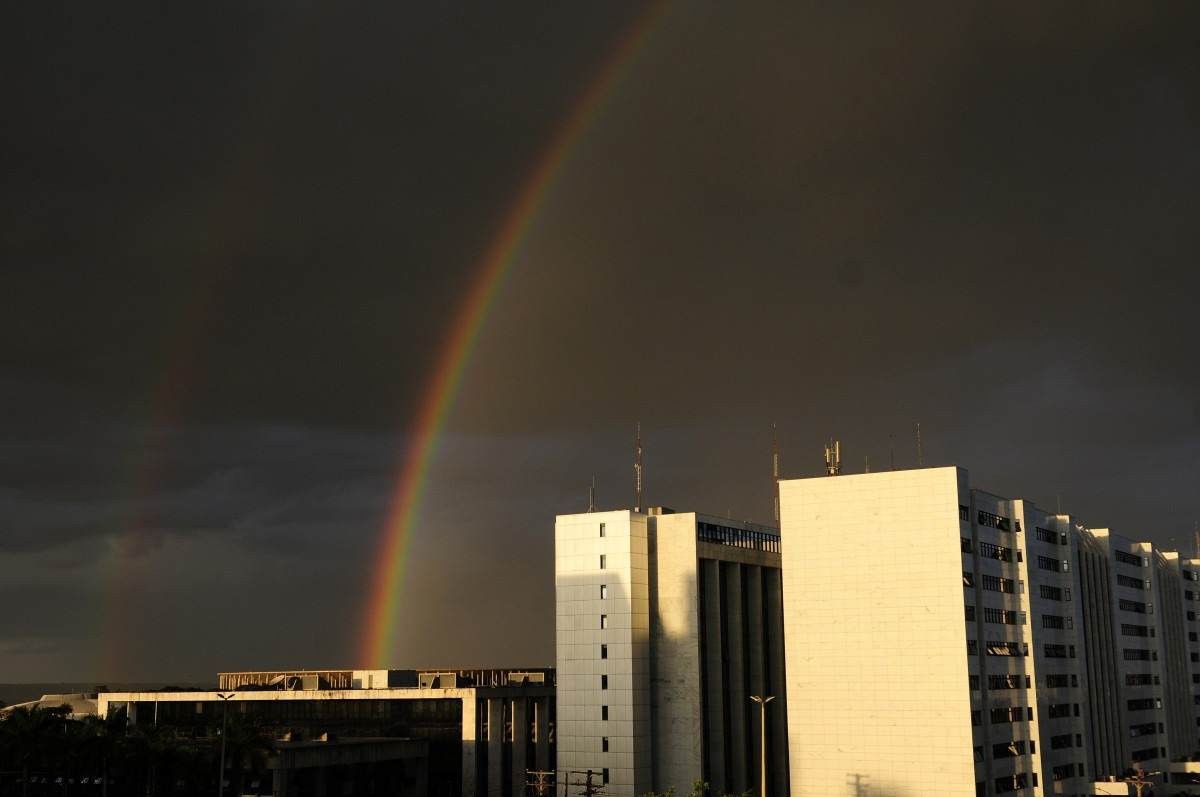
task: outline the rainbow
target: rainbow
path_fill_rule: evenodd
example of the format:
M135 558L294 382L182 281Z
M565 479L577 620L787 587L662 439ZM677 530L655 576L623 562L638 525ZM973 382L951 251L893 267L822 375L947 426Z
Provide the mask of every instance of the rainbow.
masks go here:
M554 136L516 198L479 263L473 283L457 313L426 385L412 426L414 433L408 444L395 483L371 582L360 659L369 666L386 668L391 650L392 636L407 564L407 545L411 531L419 517L430 470L442 432L453 407L468 363L491 307L541 209L579 141L594 122L606 100L628 72L652 30L665 13L666 1L650 6L617 43Z

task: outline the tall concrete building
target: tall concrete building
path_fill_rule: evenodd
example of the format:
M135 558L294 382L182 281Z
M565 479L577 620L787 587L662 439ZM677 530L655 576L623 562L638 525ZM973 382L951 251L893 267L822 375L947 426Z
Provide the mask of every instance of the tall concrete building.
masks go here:
M556 520L557 747L559 771L594 771L609 797L632 797L673 787L684 792L695 779L707 780L715 793L738 793L759 786L761 750L758 707L750 695L775 695L767 710L767 743L772 797L787 793L786 735L779 533L773 528L697 514L652 509L647 513L625 510L559 516Z
M1200 650L1185 607L1194 577L1176 556L1101 530L1088 531L1075 518L973 488L963 468L948 467L781 481L789 745L792 795L877 794L896 795L1096 794L1095 783L1136 763L1166 772L1170 759L1197 749L1194 691L1200 684Z

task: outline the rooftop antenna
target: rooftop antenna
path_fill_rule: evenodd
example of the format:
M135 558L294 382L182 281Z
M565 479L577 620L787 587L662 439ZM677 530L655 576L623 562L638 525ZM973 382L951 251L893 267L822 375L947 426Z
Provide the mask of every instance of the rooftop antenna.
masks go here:
M634 512L641 512L643 493L643 473L642 450L642 442L640 432L640 420L636 428L635 455L634 471L635 475L635 501Z
M1195 557L1200 559L1200 520L1194 521L1194 537Z
M864 456L864 473L871 473L870 466L870 459L869 454Z
M832 440L825 446L825 465L827 476L836 476L840 474L841 465L840 458L840 441Z
M892 432L889 436L890 471L895 471L894 440L895 436Z
M779 489L780 467L780 454L777 431L777 427L773 423L772 458L773 502L774 519L777 524L780 520L780 496Z
M923 466L923 453L920 423L916 422L916 435L917 457L918 465L919 467Z
M1062 515L1061 495L1057 494L1056 495L1057 514Z
M591 478L591 483L589 491L589 503L588 512L591 513L596 511L595 495L595 478L593 474Z

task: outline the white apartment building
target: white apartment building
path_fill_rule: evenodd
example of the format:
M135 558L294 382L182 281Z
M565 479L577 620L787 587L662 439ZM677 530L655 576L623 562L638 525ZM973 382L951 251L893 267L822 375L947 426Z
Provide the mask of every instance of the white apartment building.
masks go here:
M677 513L658 508L645 514L627 509L556 517L557 768L561 774L593 771L608 797L637 797L649 791L686 790L695 779L709 781L713 794L738 793L759 786L759 710L750 695L775 695L767 710L769 795L780 797L787 792L786 737L779 534L773 528L692 513Z
M967 470L957 466L781 481L782 552L791 789L793 797L839 794L934 795L1065 795L1102 793L1092 784L1137 762L1149 769L1167 770L1169 759L1197 749L1196 687L1200 686L1200 650L1187 593L1200 598L1200 585L1177 557L1100 530L1088 531L1071 516L1043 511L1028 501L1004 498L971 487Z

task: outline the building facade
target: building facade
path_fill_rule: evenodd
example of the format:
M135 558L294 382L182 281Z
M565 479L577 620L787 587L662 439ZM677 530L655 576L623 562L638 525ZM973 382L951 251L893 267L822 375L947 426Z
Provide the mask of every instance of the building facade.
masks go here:
M759 710L750 695L774 695L767 709L767 740L771 795L787 792L786 738L779 533L773 528L691 513L654 509L645 514L628 510L559 516L556 520L556 630L558 698L558 769L565 772L596 772L610 797L634 797L650 791L687 790L695 779L704 779L715 793L738 793L759 786L761 761Z
M250 722L270 738L309 744L323 737L347 743L355 739L383 737L422 740L427 743L427 790L431 795L473 797L520 797L526 793L527 770L554 770L554 685L552 669L532 670L362 671L336 670L220 674L218 691L164 691L97 694L97 715L104 717L123 711L132 725L154 724L199 737L220 727L224 711ZM362 683L397 684L389 687L366 688Z
M1095 783L1135 765L1166 772L1170 760L1197 749L1194 690L1200 683L1194 627L1189 627L1187 594L1194 577L1176 556L1102 530L1088 530L1076 518L973 488L963 468L950 467L781 481L784 617L787 648L788 732L793 795L885 793L891 795L1095 794Z

